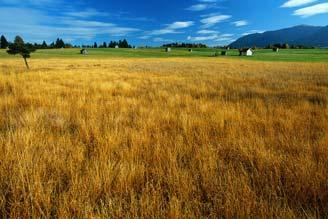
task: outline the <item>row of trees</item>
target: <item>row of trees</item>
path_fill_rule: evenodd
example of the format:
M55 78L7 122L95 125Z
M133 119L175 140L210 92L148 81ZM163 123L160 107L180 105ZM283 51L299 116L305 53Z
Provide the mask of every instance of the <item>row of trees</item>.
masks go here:
M166 47L179 48L207 48L207 45L200 43L169 43L171 44L166 44L162 45L162 47Z
M114 48L118 46L120 48L132 48L132 47L128 42L126 39L122 39L124 40L114 41L110 41L110 43L103 42L102 44L97 44L97 42L94 43L93 46L88 45L84 45L81 47L88 48Z
M56 41L55 41L50 44L47 44L44 40L41 44L35 43L32 45L37 49L47 49L66 48L76 48L80 46L73 46L72 44L66 43L61 38L57 38ZM114 41L110 41L107 45L106 41L99 45L96 42L92 45L84 45L81 47L86 48L114 48L117 46L120 48L132 48L132 47L125 38L124 40ZM5 49L9 47L10 41L9 43L3 34L0 39L0 47L1 49Z
M290 48L289 44L285 43L283 44L277 43L275 44L270 44L265 47L267 49L279 48L280 49L289 49Z
M50 44L48 45L44 40L42 44L34 43L33 46L37 49L44 49L61 48L70 48L74 47L70 44L64 42L63 39L59 38L57 38L55 42L53 42ZM0 48L3 49L7 49L10 44L10 43L6 38L6 37L2 35L0 38ZM32 45L31 43L30 45ZM15 39L16 41L16 38Z
M34 47L37 49L50 49L67 48L73 48L73 46L71 44L67 43L64 42L61 38L57 38L55 42L52 42L52 43L48 45L45 41L41 42L43 43L41 44L34 43Z
M269 49L277 48L281 49L312 49L316 48L312 46L300 45L290 45L286 43L282 44L279 43L275 44L270 44L264 48Z

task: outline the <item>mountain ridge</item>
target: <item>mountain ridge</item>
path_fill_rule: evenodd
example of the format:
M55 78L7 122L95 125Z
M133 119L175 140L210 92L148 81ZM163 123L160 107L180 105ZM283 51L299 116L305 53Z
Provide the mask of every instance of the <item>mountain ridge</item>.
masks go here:
M328 26L322 26L302 25L298 25L293 27L259 33L250 34L242 37L238 39L234 42L229 45L234 48L249 47L265 47L271 44L275 44L279 43L281 44L285 43L293 45L300 45L318 47L328 47Z

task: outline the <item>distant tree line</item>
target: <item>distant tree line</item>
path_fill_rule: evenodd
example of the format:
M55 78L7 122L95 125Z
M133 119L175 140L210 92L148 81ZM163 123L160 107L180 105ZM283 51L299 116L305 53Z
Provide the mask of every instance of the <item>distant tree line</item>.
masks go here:
M71 43L65 43L62 38L58 38L53 42L49 44L47 44L45 40L41 44L35 43L33 44L27 43L27 45L32 46L36 49L47 49L70 48L80 48L80 46L69 44ZM103 42L102 44L98 44L96 41L93 45L82 45L83 48L114 48L117 46L120 48L132 48L132 47L125 38L122 40L117 41ZM274 44L270 44L263 48L268 49L278 48L281 49L311 49L316 48L312 46L300 45L290 45L287 43L278 43ZM208 46L204 44L200 43L168 43L170 44L165 44L161 46L163 47L182 48L207 48ZM1 49L5 49L9 47L10 43L3 34L2 36L1 34L0 41L0 47ZM227 48L225 47L214 47L217 48ZM256 49L256 47L252 48Z
M40 44L36 43L28 45L33 45L35 49L50 49L69 48L79 48L80 46L73 45L69 43L65 43L63 39L59 38L58 38L53 42L47 45L46 41L44 41ZM125 38L124 40L115 41L111 41L108 43L104 42L101 44L97 44L96 42L92 45L82 45L83 48L114 48L117 46L120 48L132 48L132 47ZM7 49L10 44L9 40L8 42L6 38L3 34L0 38L0 48L3 49Z
M207 45L200 43L168 43L170 44L166 44L162 45L162 47L166 47L179 48L207 48Z
M282 43L284 44L278 43L274 44L270 44L265 47L265 49L271 49L275 48L284 49L313 49L316 48L312 46L300 45L291 45L287 43Z
M83 48L115 48L117 46L120 48L132 48L132 47L128 42L126 39L122 39L124 40L115 41L111 41L107 44L108 43L104 42L102 44L98 44L96 41L93 45L82 45Z
M42 44L34 43L35 48L38 49L51 49L68 48L73 48L74 46L72 44L66 43L61 38L57 38L55 42L50 43L49 45L44 41L43 40Z
M263 47L259 47L255 46L251 47L253 49L272 49L276 48L281 49L315 49L319 47L303 45L299 44L295 44L281 43L276 43L274 44L268 44L268 45ZM240 49L240 47L229 47L232 49Z
M67 43L64 42L63 39L59 38L57 38L55 42L53 42L50 44L48 45L44 40L41 44L35 43L34 44L28 43L27 44L34 47L36 49L46 49L63 48L71 48L73 47L71 44ZM3 49L7 49L10 44L9 40L8 42L6 38L6 37L2 35L0 38L0 48Z

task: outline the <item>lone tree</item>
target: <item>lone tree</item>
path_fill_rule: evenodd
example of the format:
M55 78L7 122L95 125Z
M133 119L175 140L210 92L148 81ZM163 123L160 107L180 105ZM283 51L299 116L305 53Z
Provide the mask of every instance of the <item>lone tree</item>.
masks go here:
M6 49L7 48L9 44L5 37L5 36L2 35L0 41L0 48L2 49Z
M27 58L30 58L30 53L35 52L36 49L34 48L32 44L25 44L23 40L20 36L16 36L15 39L14 43L9 44L9 48L7 51L8 54L13 55L17 55L17 54L21 55L25 62L27 69L29 69L29 66L27 62Z

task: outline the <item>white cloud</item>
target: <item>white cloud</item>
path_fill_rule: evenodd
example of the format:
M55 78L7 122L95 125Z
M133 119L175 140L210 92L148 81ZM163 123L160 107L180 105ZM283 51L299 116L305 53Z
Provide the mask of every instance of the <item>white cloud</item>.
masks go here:
M312 3L318 1L316 0L290 0L286 2L280 7L283 7L288 8L301 6Z
M194 41L203 41L214 40L218 38L220 36L217 34L213 34L215 35L203 36L195 36L197 37L188 36L187 40Z
M102 17L109 16L109 14L107 13L98 11L94 9L86 9L88 10L74 11L73 11L65 13L66 15L75 17L84 18L96 17L97 15L97 17L101 16Z
M151 36L146 35L138 37L140 39L145 40L151 38Z
M158 35L173 34L177 34L182 33L174 29L168 29L164 28L164 29L155 30L150 32L150 35Z
M197 4L191 5L190 7L186 8L186 10L193 11L203 11L208 9L217 8L217 4L215 4L219 1L217 0L198 0L199 3Z
M219 36L223 37L231 37L235 35L233 34L223 34Z
M218 23L222 22L231 18L231 16L229 15L216 15L212 16L205 18L201 20L201 23L203 23L203 27L205 27L205 28L213 26L217 24Z
M215 5L213 4L196 4L194 5L193 5L188 8L187 9L187 10L194 11L201 11L209 9L215 7Z
M161 38L162 37L156 37L158 38L154 38L153 41L156 42L173 42L173 40Z
M173 34L182 33L177 30L187 28L194 25L194 22L192 21L179 21L168 25L164 28L163 29L155 30L150 32L150 35L160 35L169 34Z
M248 25L248 21L244 20L241 20L237 21L231 23L237 27L245 26Z
M322 4L317 4L312 6L299 9L294 12L294 15L300 16L304 18L320 14L323 14L328 13L328 3L320 3Z
M234 35L232 34L221 34L223 35L215 34L209 34L211 35L203 36L205 35L201 36L188 36L187 40L192 41L218 41L216 42L221 41L228 41L233 39L231 37Z
M217 42L230 42L235 41L235 39L228 37L221 37L215 40Z
M220 33L218 31L210 30L203 29L205 30L201 30L196 33L201 34L215 34Z
M125 36L140 30L136 28L125 27L119 26L113 23L102 22L90 19L78 18L63 13L57 16L52 16L46 13L46 11L39 9L34 9L15 7L0 7L0 15L1 17L0 28L9 38L13 38L16 35L20 35L28 41L41 42L39 41L45 40L49 42L54 40L55 38L60 37L67 41L68 40L90 40L98 35L121 36Z
M93 28L102 27L104 28L115 27L115 24L111 23L88 20L83 20L75 19L67 17L62 17L61 20L62 20L60 23L70 26L82 27L89 28Z
M0 3L4 4L13 5L23 4L36 5L36 6L39 5L44 5L55 4L59 3L59 1L51 0L26 0L23 2L20 0L0 0Z
M171 29L180 29L189 27L193 25L195 23L191 21L185 21L183 22L175 22L171 24L166 28Z
M263 33L266 31L258 30L250 30L250 31L243 33L242 36L244 36L257 33Z

